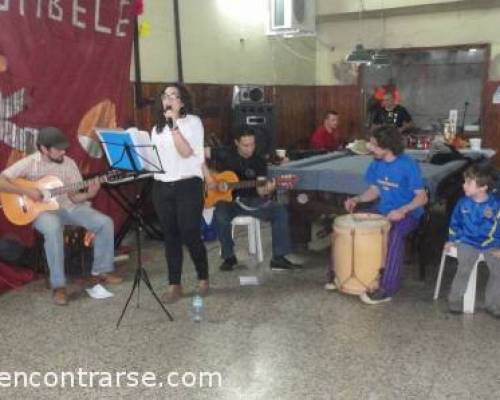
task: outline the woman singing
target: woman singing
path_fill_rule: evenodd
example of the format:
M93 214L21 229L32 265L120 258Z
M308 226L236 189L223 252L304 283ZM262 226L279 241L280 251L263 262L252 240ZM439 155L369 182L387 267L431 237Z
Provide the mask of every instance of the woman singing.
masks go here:
M185 87L178 84L173 84L166 87L161 94L161 101L159 102L157 123L152 130L152 142L156 145L164 172L154 174L153 203L163 231L169 282L168 288L162 296L162 300L171 303L177 301L182 295L181 278L183 258L182 244L186 245L196 269L199 284L197 289L201 295L206 295L209 291L207 252L201 237L201 224L203 205L203 177L202 168L204 161L204 130L200 117L190 114L192 109L190 96Z

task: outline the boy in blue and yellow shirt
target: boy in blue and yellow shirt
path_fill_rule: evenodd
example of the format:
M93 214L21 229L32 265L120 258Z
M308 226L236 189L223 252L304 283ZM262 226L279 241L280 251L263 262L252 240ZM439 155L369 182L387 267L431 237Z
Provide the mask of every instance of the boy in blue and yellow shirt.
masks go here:
M483 166L475 165L470 167L465 171L463 188L466 195L457 202L452 214L449 229L449 239L445 246L446 251L452 246L456 246L458 262L457 271L453 281L448 299L450 312L463 312L463 299L471 272L479 254L482 253L489 268L489 278L486 289L485 298L485 309L494 316L500 319L500 260L499 256L500 250L500 199L488 193L488 189L492 187L494 176L494 169L490 166Z

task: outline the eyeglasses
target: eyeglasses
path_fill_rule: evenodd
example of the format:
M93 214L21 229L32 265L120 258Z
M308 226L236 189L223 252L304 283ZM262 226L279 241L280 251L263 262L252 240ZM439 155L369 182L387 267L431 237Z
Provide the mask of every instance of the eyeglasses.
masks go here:
M177 94L172 94L164 93L161 95L161 99L164 100L169 99L173 100L178 99L181 97Z

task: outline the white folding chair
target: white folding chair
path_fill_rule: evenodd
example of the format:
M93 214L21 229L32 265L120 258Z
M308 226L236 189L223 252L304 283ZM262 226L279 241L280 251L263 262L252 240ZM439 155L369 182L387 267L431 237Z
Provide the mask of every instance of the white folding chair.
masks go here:
M263 262L264 258L261 236L260 220L254 217L248 216L236 216L232 221L232 236L234 240L235 226L247 226L248 230L249 254L256 255L258 263Z
M484 261L484 257L483 253L480 253L475 263L469 279L465 295L463 301L463 313L474 313L476 292L477 280L477 269L479 262ZM457 258L457 248L454 246L447 252L443 250L435 288L433 300L437 300L438 299L441 286L442 277L446 261L446 257Z

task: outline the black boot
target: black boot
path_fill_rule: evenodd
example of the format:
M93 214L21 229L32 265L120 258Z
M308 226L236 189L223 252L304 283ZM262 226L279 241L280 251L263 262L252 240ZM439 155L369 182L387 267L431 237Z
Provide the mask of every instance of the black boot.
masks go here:
M220 267L219 267L221 271L232 271L235 264L236 265L237 264L237 260L235 256L233 256L224 260Z
M275 257L271 259L270 264L270 268L273 270L292 270L299 269L302 267L298 264L295 264L291 262L284 256L278 256L280 257Z

